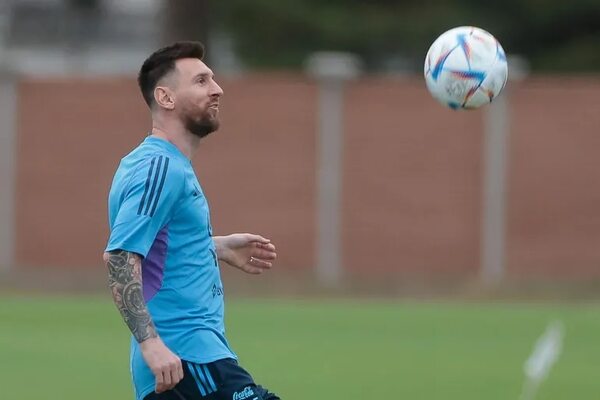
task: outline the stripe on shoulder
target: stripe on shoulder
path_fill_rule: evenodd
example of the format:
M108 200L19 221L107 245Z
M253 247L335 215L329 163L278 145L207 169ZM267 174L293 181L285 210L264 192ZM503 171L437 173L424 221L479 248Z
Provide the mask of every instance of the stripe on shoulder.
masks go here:
M164 187L169 164L169 157L161 155L152 158L145 183L144 190L138 209L137 215L153 216L155 212Z

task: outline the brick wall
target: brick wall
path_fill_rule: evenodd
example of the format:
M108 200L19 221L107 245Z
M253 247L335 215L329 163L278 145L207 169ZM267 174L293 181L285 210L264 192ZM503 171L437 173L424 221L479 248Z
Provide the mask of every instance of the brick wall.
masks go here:
M345 267L355 273L417 274L427 276L476 274L479 263L481 195L482 112L454 112L437 105L426 92L421 79L366 78L350 85L346 93L343 195L343 254ZM132 77L88 80L24 80L19 84L16 226L16 263L24 266L90 268L98 265L107 236L106 197L111 178L120 158L143 139L151 123ZM514 276L600 277L600 169L596 163L600 146L600 78L539 78L513 85L511 95L512 130L510 143L507 256L509 273ZM254 75L223 81L222 129L205 140L193 163L208 196L216 232L253 231L268 234L279 246L280 264L297 271L311 268L314 262L317 87L302 75Z

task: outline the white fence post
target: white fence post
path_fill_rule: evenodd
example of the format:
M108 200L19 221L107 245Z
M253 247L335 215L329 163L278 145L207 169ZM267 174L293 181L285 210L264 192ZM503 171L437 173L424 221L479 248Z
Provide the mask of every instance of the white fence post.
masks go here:
M317 210L316 267L317 279L320 285L333 287L339 284L342 276L341 232L341 216L343 167L342 163L343 149L343 120L344 86L346 82L357 77L360 72L360 61L356 56L347 53L329 52L319 52L310 56L307 62L307 72L319 81L317 149Z
M17 86L15 77L11 74L0 74L0 121L3 121L0 125L0 272L7 271L14 265L15 231L15 197L16 183L15 168L17 152L16 141Z
M486 107L484 114L483 169L483 178L481 258L481 277L484 284L491 285L500 283L504 279L506 264L506 225L507 221L506 208L510 129L510 85L507 85L502 94L494 100L492 104ZM523 59L515 57L509 57L509 79L514 82L525 78L527 71L527 67Z

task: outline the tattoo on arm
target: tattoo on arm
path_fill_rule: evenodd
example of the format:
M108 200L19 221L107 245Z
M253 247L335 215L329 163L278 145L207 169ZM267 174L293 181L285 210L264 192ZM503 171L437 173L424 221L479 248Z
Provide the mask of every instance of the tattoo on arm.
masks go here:
M141 258L136 254L129 252L120 250L116 250L105 254L105 261L108 268L109 280L109 284L113 297L115 303L127 325L138 342L158 336L143 297L141 266Z

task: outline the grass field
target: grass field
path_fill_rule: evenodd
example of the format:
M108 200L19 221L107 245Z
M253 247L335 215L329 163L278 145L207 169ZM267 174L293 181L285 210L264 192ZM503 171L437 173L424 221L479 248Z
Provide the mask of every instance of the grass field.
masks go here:
M558 318L563 321L566 331L563 354L538 394L538 400L598 399L600 395L600 305L477 304L392 302L388 301L352 301L232 300L227 303L228 336L243 365L253 373L256 379L288 400L384 399L497 400L518 399L523 381L522 367L534 343L550 321ZM111 302L99 297L75 297L69 298L0 296L0 399L15 400L115 400L132 398L128 372L128 334Z

